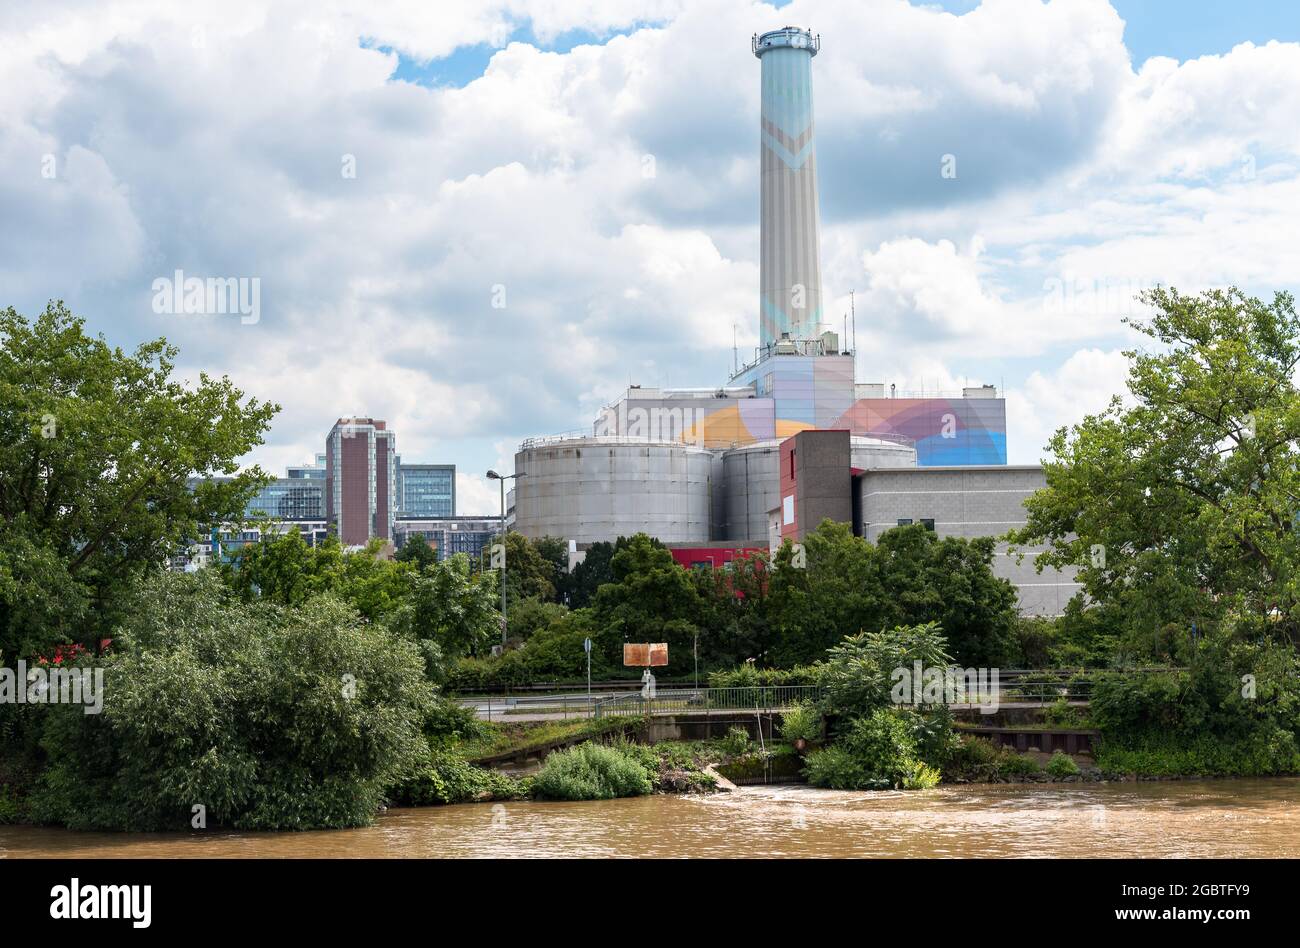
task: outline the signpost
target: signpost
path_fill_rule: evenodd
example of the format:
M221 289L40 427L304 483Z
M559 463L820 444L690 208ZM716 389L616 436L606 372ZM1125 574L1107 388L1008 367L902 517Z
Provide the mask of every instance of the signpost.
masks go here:
M592 703L591 678L591 657L592 643L590 637L584 638L584 650L586 654L588 711L590 714Z
M668 665L668 643L624 643L624 666L643 667L644 671L642 679L642 696L646 702L646 713L650 713L649 702L655 698L655 676L651 673L650 668Z

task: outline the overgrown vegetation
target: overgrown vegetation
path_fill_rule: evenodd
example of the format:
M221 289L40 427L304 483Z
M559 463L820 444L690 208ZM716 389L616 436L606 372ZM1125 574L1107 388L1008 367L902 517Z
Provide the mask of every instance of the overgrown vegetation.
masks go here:
M790 708L784 713L780 727L782 737L787 741L814 741L822 736L823 720L821 712L812 703L803 703Z
M913 727L904 714L888 708L878 708L868 716L855 718L832 746L810 753L807 762L807 777L812 785L841 790L883 789L924 789L938 785L940 771L921 760Z
M448 749L433 747L423 762L418 765L411 774L390 789L389 798L394 804L412 806L519 799L526 797L531 791L531 783L527 780L518 780L493 770L472 765L460 754Z
M1080 773L1080 769L1071 757L1063 752L1058 750L1053 753L1044 768L1047 773L1053 777L1059 779L1077 775Z
M49 761L31 796L35 818L81 829L150 830L187 827L200 806L209 825L256 829L358 826L370 822L388 787L417 767L427 746L420 728L434 696L416 647L362 621L346 605L326 595L313 599L293 611L266 603L242 604L211 575L159 574L141 590L107 657L102 713L88 716L78 704L45 705L42 744Z
M1098 679L1091 704L1091 719L1104 735L1097 761L1107 771L1157 776L1184 774L1248 776L1300 773L1300 666L1292 646L1273 642L1243 642L1229 631L1218 631L1193 641L1188 635L1176 647L1175 654L1186 660L1186 670L1132 674L1108 674Z
M566 800L595 800L651 794L653 787L648 770L624 748L587 743L550 754L533 784L535 793L543 799Z

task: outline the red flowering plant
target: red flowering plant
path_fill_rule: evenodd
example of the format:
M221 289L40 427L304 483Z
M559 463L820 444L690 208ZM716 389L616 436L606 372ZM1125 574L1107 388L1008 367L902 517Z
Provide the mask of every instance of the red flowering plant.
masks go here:
M41 666L62 666L66 663L70 664L79 657L88 654L88 650L78 642L56 646L52 660L43 655L36 656L35 663ZM112 641L111 637L100 640L98 652L102 654L107 651Z

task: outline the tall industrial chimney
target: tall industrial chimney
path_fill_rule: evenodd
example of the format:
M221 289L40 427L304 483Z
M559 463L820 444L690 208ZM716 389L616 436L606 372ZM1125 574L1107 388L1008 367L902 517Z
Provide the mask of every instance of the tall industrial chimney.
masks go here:
M811 60L820 49L820 38L803 29L786 27L753 37L752 50L761 61L761 195L760 344L766 351L786 333L794 340L815 338L822 315L822 294L819 249L819 211L813 119Z

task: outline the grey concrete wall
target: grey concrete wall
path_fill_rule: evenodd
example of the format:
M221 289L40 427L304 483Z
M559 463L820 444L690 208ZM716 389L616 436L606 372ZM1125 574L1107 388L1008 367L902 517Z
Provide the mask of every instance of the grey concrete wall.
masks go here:
M795 444L795 486L796 518L800 538L816 528L824 519L851 524L853 511L852 478L850 463L850 433L846 430L834 431L805 431L797 434Z
M899 519L933 519L937 535L964 537L998 536L1025 524L1024 500L1046 482L1040 466L990 466L972 468L940 467L867 471L857 482L863 536L874 543L885 530L898 525ZM1075 581L1075 570L1037 572L1033 561L1042 548L1027 548L1021 560L1009 555L1005 544L999 544L993 566L995 574L1011 581L1018 589L1021 612L1033 615L1059 615L1081 586Z

